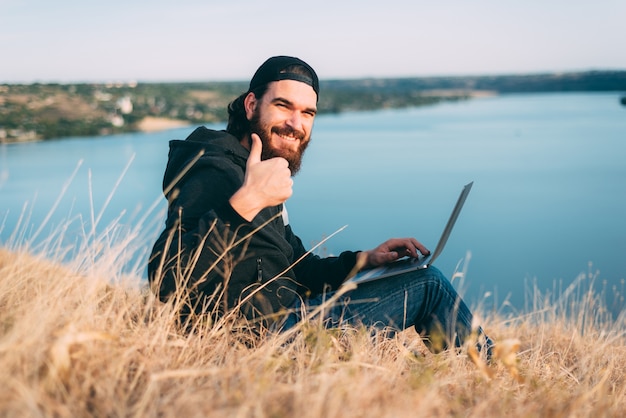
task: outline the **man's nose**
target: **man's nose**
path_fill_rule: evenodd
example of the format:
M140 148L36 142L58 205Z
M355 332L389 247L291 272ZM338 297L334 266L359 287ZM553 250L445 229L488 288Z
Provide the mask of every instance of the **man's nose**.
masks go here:
M287 124L292 128L296 130L302 130L302 116L300 112L296 111L293 111L287 121Z

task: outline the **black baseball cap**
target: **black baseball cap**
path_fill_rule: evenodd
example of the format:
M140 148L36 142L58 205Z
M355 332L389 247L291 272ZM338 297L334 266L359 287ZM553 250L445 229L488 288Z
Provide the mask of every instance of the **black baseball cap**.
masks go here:
M263 85L274 81L287 80L293 80L302 82L311 86L319 97L319 81L317 75L311 66L299 58L287 56L275 56L268 59L259 67L250 81L249 92ZM300 74L285 71L286 68L293 65L299 65L307 69L312 77Z

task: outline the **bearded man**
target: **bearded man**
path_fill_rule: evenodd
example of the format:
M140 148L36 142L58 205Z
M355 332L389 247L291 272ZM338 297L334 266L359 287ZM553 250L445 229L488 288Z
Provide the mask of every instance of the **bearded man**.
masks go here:
M429 254L429 250L414 238L393 238L368 251L346 251L335 257L322 257L308 253L288 222L284 203L292 195L293 177L300 168L303 154L309 144L317 108L319 85L317 74L307 63L295 57L277 56L264 61L252 78L248 90L229 105L229 121L225 132L199 127L185 140L172 140L163 185L168 202L168 214L164 230L155 243L149 265L149 279L162 301L186 293L181 314L207 314L216 318L233 311L253 324L284 330L307 318L307 312L330 298L348 277L359 269L378 266L403 258ZM461 346L471 333L472 314L448 280L433 266L382 280L364 283L338 297L323 313L321 320L328 326L359 325L398 330L414 326L432 351Z

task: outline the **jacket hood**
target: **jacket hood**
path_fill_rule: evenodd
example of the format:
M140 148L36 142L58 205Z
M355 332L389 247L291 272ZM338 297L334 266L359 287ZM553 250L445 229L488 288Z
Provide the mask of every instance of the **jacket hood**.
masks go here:
M199 164L207 163L212 160L215 161L211 156L223 159L225 155L232 162L244 168L250 152L242 146L237 138L225 131L212 130L205 127L198 127L184 140L172 140L169 144L170 147L168 157L168 161L163 180L163 189L166 195L172 188L175 182L178 182L186 173Z

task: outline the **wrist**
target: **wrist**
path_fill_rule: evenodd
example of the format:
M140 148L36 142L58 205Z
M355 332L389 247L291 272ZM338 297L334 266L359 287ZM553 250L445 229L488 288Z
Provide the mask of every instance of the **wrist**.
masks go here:
M370 265L369 258L369 251L361 251L357 253L356 258L356 263L357 271L371 267Z
M251 193L243 186L233 194L229 200L231 207L243 218L250 223L263 208L262 206L257 203L257 200L253 198Z

